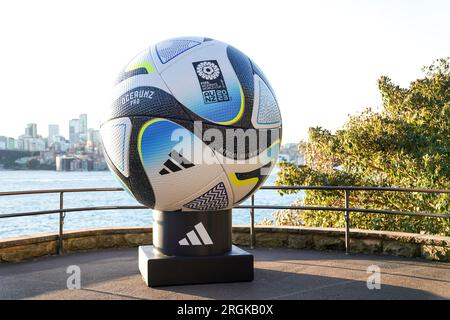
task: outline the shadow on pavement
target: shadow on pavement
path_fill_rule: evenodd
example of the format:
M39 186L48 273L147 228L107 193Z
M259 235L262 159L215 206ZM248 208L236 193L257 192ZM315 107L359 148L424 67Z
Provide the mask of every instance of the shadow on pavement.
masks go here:
M147 288L141 277L137 265L137 249L113 249L100 251L84 252L44 258L38 260L12 264L0 264L0 299L24 299L38 296L51 299L93 298L98 299L175 299L191 298L208 299L386 299L444 299L437 291L445 295L447 285L450 293L449 281L438 282L434 276L443 270L435 269L431 263L419 263L419 266L398 264L396 259L360 255L346 256L341 253L333 253L280 249L257 249L251 251L255 256L255 280L251 282ZM367 276L366 269L368 264L377 263L392 263L391 271L385 273L392 278L384 283L382 278L381 290L368 290L366 283ZM82 273L82 290L67 290L66 283L69 275L66 271L69 265L78 265ZM439 290L434 288L437 284L441 286ZM416 269L422 273L416 275ZM398 270L405 273L396 274Z

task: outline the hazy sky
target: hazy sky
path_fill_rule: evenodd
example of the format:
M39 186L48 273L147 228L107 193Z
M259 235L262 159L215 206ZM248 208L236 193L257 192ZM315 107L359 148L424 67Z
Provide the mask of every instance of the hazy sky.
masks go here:
M334 130L344 123L348 114L360 111L367 106L380 107L380 99L376 82L380 75L386 75L403 86L421 75L421 67L435 59L450 55L450 1L423 0L349 1L340 0L320 1L252 1L248 0L206 1L80 1L14 1L0 2L0 135L15 136L22 134L26 123L37 122L39 134L47 135L47 123L60 124L63 136L68 134L68 121L82 113L89 113L89 127L98 127L103 110L109 105L112 84L121 68L133 57L151 44L172 37L193 35L211 37L231 44L250 56L264 71L276 92L283 119L283 142L293 142L306 137L308 127L318 125Z

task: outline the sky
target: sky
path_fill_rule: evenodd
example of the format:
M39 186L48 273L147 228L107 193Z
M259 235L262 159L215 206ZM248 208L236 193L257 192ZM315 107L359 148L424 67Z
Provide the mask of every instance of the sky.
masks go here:
M307 129L312 126L321 126L334 131L344 124L349 114L360 112L367 106L380 111L381 101L376 80L382 75L388 76L395 82L404 87L422 75L421 66L430 64L434 59L450 56L450 1L424 0L369 0L254 1L250 0L204 1L138 1L134 0L118 1L30 1L17 0L0 2L0 135L16 137L23 133L27 123L34 122L38 124L38 133L47 136L47 125L51 123L59 124L63 135L68 136L68 121L82 113L89 115L89 127L98 128L103 114L109 106L113 83L119 72L138 52L159 41L180 36L206 36L229 43L244 52L260 66L270 81L279 102L283 123L283 143L296 142L307 137Z

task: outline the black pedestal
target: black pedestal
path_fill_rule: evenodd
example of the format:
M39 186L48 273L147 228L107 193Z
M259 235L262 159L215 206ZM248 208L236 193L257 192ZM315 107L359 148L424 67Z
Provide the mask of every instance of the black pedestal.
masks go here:
M168 256L159 253L151 246L141 246L139 249L139 268L145 282L150 287L207 283L217 283L230 282L249 281L253 281L253 255L233 245L232 250L225 254L210 256Z
M231 210L217 211L173 212L154 211L153 238L153 246L139 246L139 269L147 285L152 287L157 286L226 282L253 281L253 256L244 250L232 245L231 230Z

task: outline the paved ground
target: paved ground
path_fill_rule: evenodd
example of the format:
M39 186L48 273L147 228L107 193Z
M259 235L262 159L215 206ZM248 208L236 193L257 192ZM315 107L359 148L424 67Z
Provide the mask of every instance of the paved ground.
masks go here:
M116 249L101 251L70 254L61 257L55 256L28 262L13 264L0 264L0 299L444 299L450 299L450 264L380 256L353 255L349 256L339 252L327 252L281 249L260 249L250 250L255 256L255 278L254 282L184 286L175 286L152 289L147 287L141 278L137 266L137 249ZM69 265L78 265L81 270L81 290L68 290L66 285L69 275L66 271ZM371 290L367 289L367 268L372 265L377 265L381 272L381 290Z

